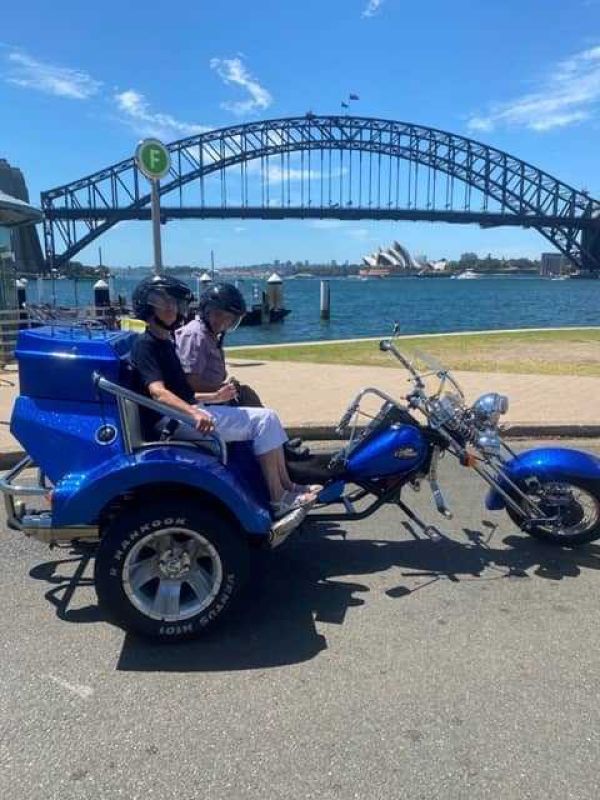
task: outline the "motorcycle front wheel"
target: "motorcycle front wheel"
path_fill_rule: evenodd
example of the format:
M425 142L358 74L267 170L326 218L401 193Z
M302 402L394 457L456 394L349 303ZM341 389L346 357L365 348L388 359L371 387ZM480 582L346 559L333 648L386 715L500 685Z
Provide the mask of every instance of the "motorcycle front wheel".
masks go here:
M523 485L520 488L537 503L545 517L551 518L552 521L541 523L528 521L527 517L507 506L507 513L515 524L523 531L541 540L568 547L580 545L594 541L600 537L600 489L585 480L575 478L567 481L539 481L539 488L534 491Z

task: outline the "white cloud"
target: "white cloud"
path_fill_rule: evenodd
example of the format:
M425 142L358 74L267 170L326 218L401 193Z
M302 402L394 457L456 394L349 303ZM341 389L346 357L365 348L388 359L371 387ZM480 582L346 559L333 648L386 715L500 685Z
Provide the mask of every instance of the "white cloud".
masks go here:
M362 13L362 17L371 17L377 14L380 8L383 3L383 0L368 0L367 6L364 9Z
M493 104L488 113L472 115L467 124L468 129L475 132L488 132L498 125L513 127L522 127L536 131L545 131L555 128L564 127L588 119L596 114L600 105L600 46L594 46L558 63L539 89L508 102Z
M259 84L257 79L250 75L239 56L238 57L231 59L212 58L210 62L211 69L215 70L226 85L234 84L241 87L247 91L250 96L245 100L221 103L221 107L238 115L242 115L267 108L272 104L273 99L269 91Z
M303 180L307 181L310 177L311 180L316 180L320 178L320 171L316 170L303 170L299 168L281 169L281 166L269 165L268 176L269 183L274 183L283 181L287 181L288 177L291 182Z
M91 77L88 73L78 70L54 65L40 61L21 51L12 51L5 57L9 64L9 69L5 76L5 81L13 85L71 99L85 100L97 94L102 84Z
M269 163L268 168L268 179L269 183L287 183L289 177L290 183L298 182L304 180L306 183L310 177L311 182L316 182L321 180L322 173L322 181L338 178L349 173L347 168L339 169L334 169L321 173L320 169L303 169L299 166L281 167L280 164ZM259 159L252 159L248 164L246 170L248 174L256 175L260 175L263 169L266 169ZM274 161L279 156L273 156Z
M345 221L334 219L317 219L309 222L310 227L317 229L326 230L333 229L337 229L346 225Z
M356 239L363 240L368 238L371 236L369 230L365 228L351 228L347 230L347 234L351 237Z
M123 120L132 126L140 135L149 136L156 136L167 140L183 136L189 136L206 131L208 127L181 121L168 114L152 111L144 95L132 89L114 94L115 101Z

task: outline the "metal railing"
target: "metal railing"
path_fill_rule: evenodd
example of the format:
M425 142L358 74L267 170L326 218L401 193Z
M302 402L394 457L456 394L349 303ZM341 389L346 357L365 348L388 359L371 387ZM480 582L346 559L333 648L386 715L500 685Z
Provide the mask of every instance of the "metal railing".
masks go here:
M28 304L22 308L6 309L0 310L0 366L4 366L14 360L15 347L19 331L25 329L44 325L83 324L88 323L92 325L115 330L118 326L118 310L113 307L98 307L92 306L64 307L42 304L38 305Z

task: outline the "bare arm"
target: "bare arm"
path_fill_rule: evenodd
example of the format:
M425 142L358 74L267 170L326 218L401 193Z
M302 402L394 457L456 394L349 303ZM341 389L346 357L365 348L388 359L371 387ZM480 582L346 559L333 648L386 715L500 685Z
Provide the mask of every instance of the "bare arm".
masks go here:
M195 428L201 432L209 432L214 430L214 421L211 415L205 411L187 403L175 394L166 388L162 381L154 381L148 385L148 390L152 399L165 404L189 416L194 420Z
M202 382L196 373L185 373L189 384L195 393L195 398L198 402L211 404L225 403L237 398L237 389L232 383L227 381L221 386L216 389Z

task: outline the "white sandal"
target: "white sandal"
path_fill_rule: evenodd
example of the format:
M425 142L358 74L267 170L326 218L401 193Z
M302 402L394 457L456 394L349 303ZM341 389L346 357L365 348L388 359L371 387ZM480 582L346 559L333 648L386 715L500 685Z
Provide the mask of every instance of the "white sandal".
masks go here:
M307 508L313 505L316 501L316 494L306 492L300 493L288 490L283 493L279 501L270 503L271 511L274 519L278 519L293 510L301 508Z
M298 484L293 484L293 492L308 493L317 495L324 489L323 485L317 484L306 485Z

